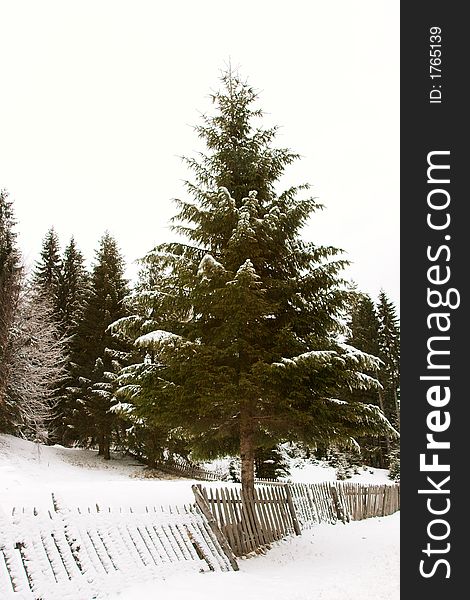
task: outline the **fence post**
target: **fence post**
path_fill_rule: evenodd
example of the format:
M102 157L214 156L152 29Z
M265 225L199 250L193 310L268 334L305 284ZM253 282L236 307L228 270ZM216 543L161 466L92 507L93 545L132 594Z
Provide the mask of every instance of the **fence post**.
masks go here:
M382 516L385 516L385 511L387 496L387 486L384 486L383 489L383 493L382 512Z
M224 553L227 557L232 567L236 571L240 570L239 569L236 558L225 537L219 528L217 523L211 512L210 508L201 492L201 491L197 485L192 485L192 489L195 497L196 504L207 520L209 525L220 545Z
M292 518L294 529L296 535L301 535L301 530L300 526L295 509L291 490L289 484L286 484L285 487L288 505L290 513Z
M330 491L336 511L339 521L340 519L344 525L346 521L343 509L342 508L339 499L338 493L336 488L334 485L330 485Z

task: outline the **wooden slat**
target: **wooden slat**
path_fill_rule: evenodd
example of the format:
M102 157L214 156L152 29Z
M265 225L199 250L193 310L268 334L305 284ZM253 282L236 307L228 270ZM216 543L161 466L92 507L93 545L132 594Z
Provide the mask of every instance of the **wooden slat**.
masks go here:
M267 495L266 488L262 487L257 491L259 499L259 510L261 526L262 526L265 543L269 545L275 540L274 534L270 525L268 513L266 505L266 493Z

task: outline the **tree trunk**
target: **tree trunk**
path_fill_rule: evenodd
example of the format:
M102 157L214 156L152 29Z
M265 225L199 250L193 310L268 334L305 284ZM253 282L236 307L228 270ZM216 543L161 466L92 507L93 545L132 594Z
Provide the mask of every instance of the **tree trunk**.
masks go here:
M105 434L104 438L103 455L104 459L106 460L110 460L110 438L108 434Z
M255 438L252 420L248 414L244 414L242 410L240 426L240 445L241 467L241 476L242 490L251 494L254 492L254 471L255 449Z
M380 408L384 414L385 415L384 401L383 399L382 390L379 390L378 394L379 404ZM390 437L387 432L387 434L385 434L386 450L387 458L390 452Z

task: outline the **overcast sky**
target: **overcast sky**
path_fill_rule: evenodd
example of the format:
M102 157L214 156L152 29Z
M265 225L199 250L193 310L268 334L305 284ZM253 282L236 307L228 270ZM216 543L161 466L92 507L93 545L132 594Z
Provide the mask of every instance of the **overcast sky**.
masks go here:
M0 51L1 73L0 116L0 188L6 188L14 202L21 246L28 263L36 260L44 233L54 225L64 246L72 234L88 259L92 259L99 238L107 228L117 239L129 264L160 242L173 239L167 223L175 211L170 198L186 195L181 182L187 175L179 157L203 149L190 126L199 123L199 113L212 110L207 94L218 87L218 76L229 59L260 93L260 106L266 111L266 123L281 125L278 143L300 153L303 158L287 170L282 187L307 181L326 210L313 216L303 236L317 243L343 247L353 264L346 274L375 298L382 287L398 306L399 298L399 1L387 0L295 0L281 2L264 0L158 2L154 0L0 0ZM129 277L137 270L130 264Z

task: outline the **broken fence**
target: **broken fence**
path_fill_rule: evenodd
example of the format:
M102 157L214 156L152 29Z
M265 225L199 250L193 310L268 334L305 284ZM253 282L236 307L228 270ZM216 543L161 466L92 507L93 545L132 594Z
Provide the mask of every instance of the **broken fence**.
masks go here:
M10 516L0 515L0 599L5 600L77 600L93 598L105 589L114 588L134 580L139 582L179 571L226 571L238 568L229 548L224 550L204 515L195 506L166 510L155 508L140 513L99 508L80 511L58 506L56 501L53 510L18 512Z
M253 493L243 493L240 487L214 488L206 488L201 485L193 486L197 505L212 517L236 556L245 556L253 552L262 552L270 547L272 543L293 534L300 535L302 529L311 527L316 523L335 523L393 514L400 508L400 485L368 485L340 482L331 483L327 482L313 484L257 482Z

